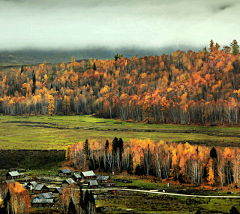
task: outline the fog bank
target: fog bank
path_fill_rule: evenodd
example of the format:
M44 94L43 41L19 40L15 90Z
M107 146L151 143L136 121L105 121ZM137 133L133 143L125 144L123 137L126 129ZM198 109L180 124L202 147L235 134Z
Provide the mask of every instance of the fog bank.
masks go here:
M191 46L204 47L208 45L211 38L222 46L229 45L234 38L240 42L240 0L203 0L199 1L195 0L154 0L150 1L142 0L121 1L111 0L72 0L68 1L58 0L44 0L40 1L36 0L2 0L0 3L0 22L1 26L0 35L0 50L16 50L29 49L52 50L90 49L103 48L116 50L120 48L147 49L151 49L162 48L167 46L176 49L186 46Z

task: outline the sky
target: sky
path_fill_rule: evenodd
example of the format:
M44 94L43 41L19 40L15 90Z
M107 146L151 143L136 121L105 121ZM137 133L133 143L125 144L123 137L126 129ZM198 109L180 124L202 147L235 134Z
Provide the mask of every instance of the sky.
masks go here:
M52 50L63 50L97 48L115 49L122 48L143 49L148 50L153 49L170 47L177 50L186 47L193 47L201 49L208 45L212 38L214 42L218 42L221 46L229 45L234 38L240 43L240 0L120 0L45 0L0 0L0 50L20 50L29 49Z

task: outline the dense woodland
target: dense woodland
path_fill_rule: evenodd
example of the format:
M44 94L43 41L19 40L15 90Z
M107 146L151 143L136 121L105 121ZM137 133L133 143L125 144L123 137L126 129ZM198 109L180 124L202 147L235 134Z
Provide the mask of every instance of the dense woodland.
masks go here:
M22 67L18 70L13 69L9 72L0 71L0 112L10 115L37 114L60 114L64 115L75 114L94 114L102 117L119 118L123 120L142 121L153 123L205 124L209 125L230 124L239 124L240 92L240 60L239 47L236 39L231 43L230 47L226 46L221 50L219 45L211 40L209 48L196 53L192 51L185 52L178 50L170 55L137 57L123 58L119 53L113 60L84 60L77 62L73 56L71 62L53 66L45 63L31 67Z
M228 187L239 187L240 159L240 148L225 148L217 147L209 148L205 146L191 145L188 143L182 144L166 142L163 141L155 142L148 139L146 140L132 139L128 142L123 142L122 139L114 138L112 142L109 138L105 142L93 140L88 140L71 145L67 151L67 158L74 163L74 168L95 170L109 172L119 172L126 171L130 174L143 175L147 176L151 175L156 176L159 180L166 179L174 179L180 183L185 183L197 185L207 184L223 186L228 184Z

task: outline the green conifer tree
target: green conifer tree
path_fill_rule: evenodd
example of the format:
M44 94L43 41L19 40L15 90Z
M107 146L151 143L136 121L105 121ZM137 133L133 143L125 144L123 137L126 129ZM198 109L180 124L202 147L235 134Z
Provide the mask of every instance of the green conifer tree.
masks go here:
M68 214L77 214L75 206L71 197L68 209Z
M9 188L7 192L7 193L4 199L3 203L5 211L5 213L10 214L12 214L11 205L10 201L11 199L11 194L9 190Z
M89 155L90 151L89 153L89 147L88 140L87 138L84 144L84 150L85 154Z
M237 41L235 40L234 39L230 45L232 48L232 54L237 55L239 52L239 46Z

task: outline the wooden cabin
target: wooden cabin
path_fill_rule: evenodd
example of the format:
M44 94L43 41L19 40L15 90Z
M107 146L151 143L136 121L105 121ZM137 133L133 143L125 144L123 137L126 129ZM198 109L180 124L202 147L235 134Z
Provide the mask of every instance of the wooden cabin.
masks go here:
M54 203L54 200L52 199L42 199L36 198L31 202L33 208L34 207L52 207Z
M98 188L98 182L95 180L90 180L88 183L88 187L91 188Z
M97 175L96 178L97 181L101 183L109 183L111 181L110 176L107 176Z
M71 178L69 178L67 179L62 182L62 186L65 187L75 183L75 181Z
M71 170L67 169L61 169L63 170L59 170L59 175L60 177L64 177L71 176Z
M27 183L26 188L26 189L33 190L33 189L37 184L37 182L35 181L31 181Z
M44 193L38 194L36 198L43 199L55 199L55 195L51 192L46 192L48 193Z
M77 181L81 181L82 179L81 175L76 173L74 173L74 175L72 177L73 180L77 182Z
M81 172L81 175L83 179L91 179L96 178L96 175L95 174L92 170L90 171Z
M21 177L21 173L20 175L18 171L12 171L7 173L6 174L6 179L10 180L11 179L17 179Z
M32 190L33 193L44 193L49 192L49 188L45 185L43 184L38 184L34 186Z
M53 192L54 196L57 197L62 194L62 188L58 187L55 187L54 191Z

